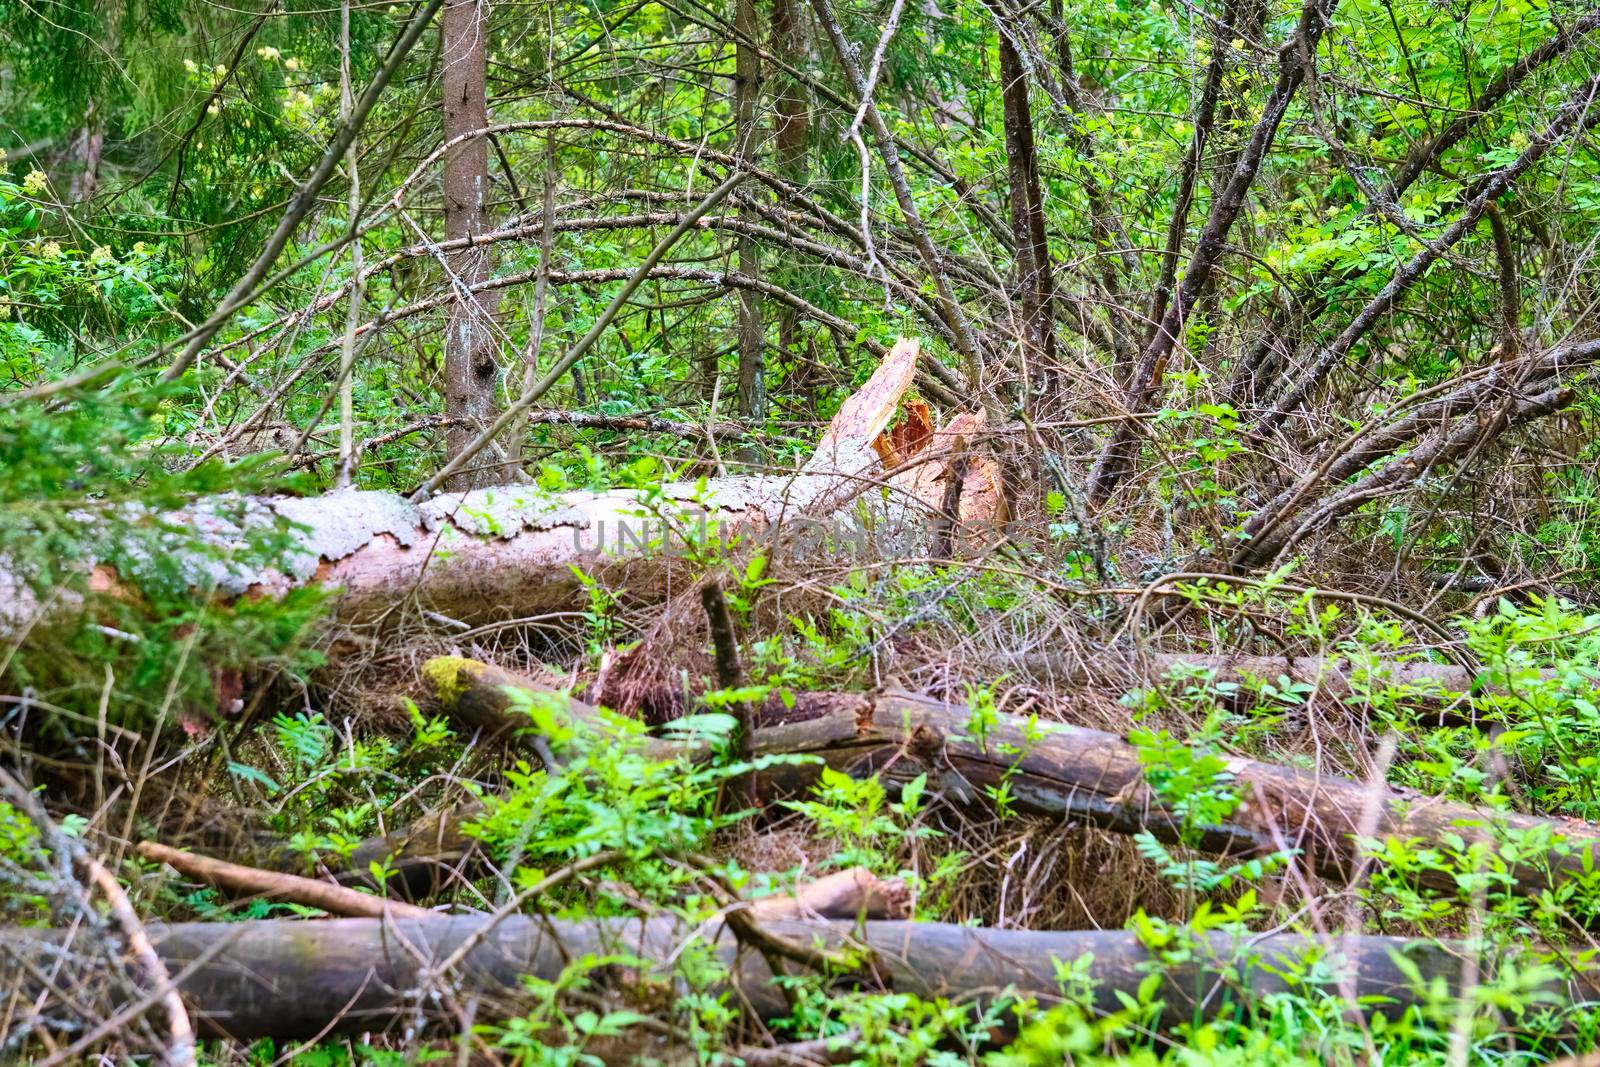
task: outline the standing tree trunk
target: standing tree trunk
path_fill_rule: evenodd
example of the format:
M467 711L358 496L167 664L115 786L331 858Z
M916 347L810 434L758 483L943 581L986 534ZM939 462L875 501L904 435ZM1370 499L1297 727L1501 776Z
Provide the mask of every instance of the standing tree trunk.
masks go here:
M472 295L464 290L485 282L490 276L490 256L486 248L465 248L450 255L447 262L454 299L445 341L446 414L457 421L447 433L447 459L461 453L495 417L498 370L496 335L500 292L487 290ZM443 136L446 141L488 127L486 82L488 13L487 0L446 0L442 23ZM446 241L476 236L488 230L488 137L470 137L450 149L443 158L444 229ZM454 478L449 487L460 491L496 481L491 470L468 468Z
M72 202L81 203L93 199L98 190L100 164L102 156L104 137L103 126L96 101L91 101L87 110L84 123L75 136L73 142L73 156L77 168L71 179L69 193Z
M759 148L758 125L756 115L761 83L761 63L755 44L758 34L754 0L737 0L735 21L736 43L734 88L737 155L741 161L753 165ZM760 297L751 287L738 290L739 409L741 416L758 419L765 417L767 402L765 386L764 332ZM753 279L760 279L759 251L753 238L742 234L738 240L739 272Z
M811 102L806 85L786 73L779 73L775 104L774 135L777 173L792 184L803 187L808 177L807 152L809 143ZM798 69L806 69L812 62L804 5L792 0L772 0L771 15L772 48L782 62ZM793 357L800 344L799 316L795 309L782 304L777 311L777 346L786 357ZM816 353L813 345L806 359L798 361L789 383L789 391L813 401L816 388ZM814 409L806 413L814 417Z
M1020 328L1029 394L1045 384L1038 378L1042 370L1046 375L1055 364L1052 314L1053 280L1043 212L1042 193L1029 99L1027 74L1005 24L999 23L999 53L1009 186L1010 216L1016 248L1016 280L1021 302ZM997 21L1004 17L1002 7L994 8Z

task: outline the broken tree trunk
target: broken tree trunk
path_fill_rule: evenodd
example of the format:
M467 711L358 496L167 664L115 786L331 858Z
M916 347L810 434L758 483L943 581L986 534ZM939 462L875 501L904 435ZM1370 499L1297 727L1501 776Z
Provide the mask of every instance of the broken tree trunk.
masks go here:
M1080 820L1117 833L1149 832L1167 843L1188 842L1212 853L1252 857L1295 848L1310 870L1340 880L1354 872L1361 856L1357 836L1413 840L1452 856L1457 838L1467 843L1517 834L1540 843L1535 851L1503 871L1517 892L1538 893L1558 878L1582 876L1600 862L1600 827L1574 819L1549 819L1477 808L1415 793L1249 759L1228 758L1227 769L1240 801L1225 823L1188 827L1148 785L1140 750L1121 736L1104 731L1002 715L975 738L971 709L905 694L796 694L792 722L772 722L754 732L754 756L803 754L858 777L879 772L888 784L928 774L929 792L960 804L983 803L987 790L1007 787L1015 811ZM461 670L450 676L455 701L506 707L509 675ZM761 771L759 788L767 798L802 794L818 776L818 764L780 764ZM1443 887L1454 885L1453 871L1423 875ZM671 743L656 741L657 755L673 754ZM1507 864L1493 848L1484 863ZM579 702L570 702L582 714L593 712Z
M741 949L725 926L703 935L672 919L567 921L515 915L492 926L447 975L438 973L440 964L486 929L483 915L414 919L267 920L232 923L195 923L150 927L157 952L182 993L200 1032L215 1036L300 1038L335 1031L411 1030L435 1020L451 1021L450 1004L471 1002L479 1022L515 1012L524 974L554 982L572 960L588 955L610 961L591 975L599 988L642 1007L671 992L670 963L695 936L707 936L729 969L727 985L755 1017L776 1018L791 1011L760 953ZM869 951L871 979L893 990L955 1001L990 1000L1012 989L1021 996L1056 997L1059 964L1086 959L1096 1008L1107 1013L1122 1008L1118 993L1134 994L1150 972L1151 956L1132 932L1038 932L910 922L785 922L766 923L762 929L797 944ZM1426 984L1436 980L1458 989L1466 954L1448 945L1382 937L1343 937L1324 942L1293 935L1197 933L1193 951L1167 967L1156 996L1165 1003L1162 1022L1172 1024L1238 1010L1241 999L1288 991L1305 993L1315 980L1292 984L1291 975L1324 972L1336 976L1326 987L1330 995L1352 994L1366 1012L1394 1017L1427 998L1408 978L1409 964ZM13 928L0 933L0 988L20 988L28 998L39 997L41 976L57 973L61 997L49 1005L95 1002L90 992L102 975L53 966L61 954L60 933ZM1591 980L1556 983L1551 991L1573 1002L1600 992ZM1308 972L1301 959L1324 961Z
M549 494L535 487L516 485L443 495L416 505L392 493L348 490L310 498L275 497L200 501L185 512L163 518L219 551L195 554L186 566L198 594L278 596L298 586L318 585L334 594L330 608L335 621L349 625L392 623L416 610L438 621L468 623L521 617L582 607L589 595L573 570L579 568L621 598L656 602L688 586L691 569L682 551L685 538L749 538L773 534L791 520L828 516L877 481L882 469L875 447L914 378L920 350L915 339L901 339L863 387L841 406L808 462L793 474L718 478L702 485L674 482L654 491ZM16 634L40 620L46 609L24 578L0 568L0 636ZM232 565L220 557L243 545L247 534L288 524L291 546L279 569L267 572ZM101 565L94 568L91 590L134 597L142 579ZM173 557L183 566L195 543L188 537L174 541ZM57 596L47 610L65 610Z

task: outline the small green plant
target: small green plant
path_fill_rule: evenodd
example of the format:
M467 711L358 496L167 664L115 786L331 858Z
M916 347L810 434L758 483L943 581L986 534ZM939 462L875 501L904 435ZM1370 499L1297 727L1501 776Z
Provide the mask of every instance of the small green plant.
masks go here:
M786 802L786 806L807 816L835 849L827 861L836 867L862 866L880 873L899 874L898 846L911 841L927 840L939 832L918 822L927 783L926 775L919 775L900 786L899 801L890 801L887 791L876 775L859 779L825 766L810 799Z
M703 744L716 754L712 759L691 761L685 756L661 754L638 721L601 710L596 717L572 718L559 695L510 691L513 708L529 717L530 729L546 739L560 765L554 769L521 763L505 771L507 788L501 795L484 797L484 814L468 826L517 886L531 886L551 871L581 858L603 852L616 853L631 889L649 899L673 900L692 874L672 857L702 851L714 833L740 819L740 814L719 812L716 801L727 782L781 759L764 757L753 767L734 758L729 746L735 719L716 710L678 721L677 736Z
M1207 831L1224 823L1237 807L1239 799L1227 760L1215 750L1215 722L1188 744L1178 742L1165 730L1135 729L1128 738L1138 750L1149 788L1176 820L1179 841L1193 849ZM1179 885L1190 898L1242 883L1251 883L1278 869L1297 854L1297 850L1287 849L1227 865L1191 853L1178 857L1148 829L1133 835L1139 850L1169 880Z
M603 1056L590 1050L590 1044L621 1036L649 1016L626 1010L599 1011L571 1007L571 994L586 992L591 984L589 974L606 968L648 966L647 962L621 956L597 956L590 954L569 961L554 982L527 976L523 978L523 991L533 1004L524 1015L512 1017L503 1025L478 1027L476 1031L490 1040L519 1067L601 1067L608 1062Z
M28 816L5 801L0 801L0 914L9 922L30 925L46 923L51 917L50 904L55 874L50 867L48 851L41 840L38 828Z

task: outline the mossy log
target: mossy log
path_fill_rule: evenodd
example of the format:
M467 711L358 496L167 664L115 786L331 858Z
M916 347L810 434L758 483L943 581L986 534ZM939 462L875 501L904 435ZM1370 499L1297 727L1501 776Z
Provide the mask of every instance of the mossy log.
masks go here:
M666 962L680 957L685 943L703 936L728 966L736 1002L757 1018L777 1018L789 1010L761 954L741 948L726 927L695 931L670 919L567 921L515 915L485 930L482 915L420 919L272 920L151 926L152 942L183 996L199 1032L214 1036L302 1038L327 1032L416 1031L438 1020L460 1024L452 1008L470 1004L477 1023L516 1013L523 975L554 981L571 960L590 954L612 960L592 974L597 989L636 1009L650 1011L675 998ZM1007 991L1048 998L1058 995L1057 964L1085 959L1097 1009L1110 1012L1122 1007L1118 994L1134 994L1148 973L1152 957L1134 934L1124 932L1038 932L910 922L786 922L767 922L762 929L797 944L863 952L864 965L853 979L867 986L956 1000L987 1001ZM1166 1024L1236 1012L1242 997L1308 989L1290 982L1304 961L1322 960L1316 971L1338 979L1325 987L1330 994L1355 997L1365 1012L1392 1016L1423 998L1399 960L1416 968L1423 981L1458 985L1463 964L1460 947L1381 937L1347 937L1325 942L1289 935L1232 935L1214 932L1194 937L1194 950L1168 969L1158 991ZM92 969L53 966L62 956L61 934L14 928L0 933L0 985L35 999L43 976L54 975L58 996L46 997L42 1022L71 1004L96 1004L104 976ZM1587 980L1578 988L1561 983L1552 991L1567 1000L1592 999L1598 990ZM440 973L442 963L464 947L467 951L448 973ZM647 962L617 962L618 955Z

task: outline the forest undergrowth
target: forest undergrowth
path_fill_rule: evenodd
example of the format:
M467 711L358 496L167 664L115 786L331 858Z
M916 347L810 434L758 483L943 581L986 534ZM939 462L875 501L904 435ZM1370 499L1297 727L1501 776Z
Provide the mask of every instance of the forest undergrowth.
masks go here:
M1600 1041L1600 484L1594 391L1600 8L1573 0L861 3L736 0L203 4L182 0L0 0L0 1060L31 1063L676 1065L1595 1064Z

